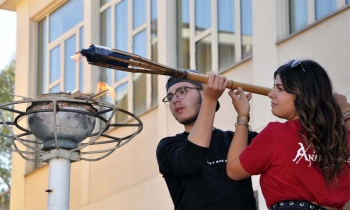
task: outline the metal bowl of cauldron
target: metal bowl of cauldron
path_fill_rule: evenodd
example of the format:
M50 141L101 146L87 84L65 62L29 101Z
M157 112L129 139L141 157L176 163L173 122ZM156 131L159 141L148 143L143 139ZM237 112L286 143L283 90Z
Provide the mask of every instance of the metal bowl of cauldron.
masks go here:
M43 101L41 102L33 102L32 105L27 108L28 116L28 124L30 129L34 136L44 142L42 150L50 150L57 147L65 149L71 149L76 148L78 143L90 136L95 126L95 117L92 115L98 111L90 104L86 103L80 103L61 101L56 102L57 109L55 114L56 116L56 123L54 123L54 116L53 109L54 103L51 101ZM56 125L57 145L55 139L55 127Z

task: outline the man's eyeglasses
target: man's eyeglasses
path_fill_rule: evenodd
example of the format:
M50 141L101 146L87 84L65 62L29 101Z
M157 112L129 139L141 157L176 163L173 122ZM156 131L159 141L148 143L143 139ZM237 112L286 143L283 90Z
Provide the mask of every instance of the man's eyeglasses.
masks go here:
M302 65L302 61L304 60L294 60L294 59L289 62L291 62L290 66L291 64L291 68L294 68L300 64L300 65L305 73L305 70Z
M190 87L185 86L183 87L178 88L175 92L175 94L169 94L161 100L168 106L170 104L174 97L175 95L178 99L182 99L185 98L188 90L186 89L193 89L202 90L202 88Z

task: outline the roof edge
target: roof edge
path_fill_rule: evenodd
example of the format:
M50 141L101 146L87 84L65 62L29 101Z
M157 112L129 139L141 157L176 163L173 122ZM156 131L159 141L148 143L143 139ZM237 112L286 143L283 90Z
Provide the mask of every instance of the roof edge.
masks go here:
M16 11L16 8L17 4L22 0L0 0L0 9L12 11Z

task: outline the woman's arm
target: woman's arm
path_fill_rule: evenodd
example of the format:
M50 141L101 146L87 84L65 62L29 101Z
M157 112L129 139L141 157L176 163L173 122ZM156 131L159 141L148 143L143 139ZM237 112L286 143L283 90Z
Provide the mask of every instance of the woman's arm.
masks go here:
M239 180L247 178L251 176L242 166L239 159L239 156L247 146L248 142L249 116L249 111L250 109L249 104L249 100L252 98L251 94L245 95L242 89L240 87L237 91L229 90L229 94L232 100L232 102L237 112L238 116L237 120L235 133L232 140L228 153L227 162L227 166L226 170L229 177L234 180Z
M334 97L339 106L342 111L343 115L343 119L345 123L345 125L348 131L350 131L350 109L347 102L346 96L341 94L336 93L335 92Z

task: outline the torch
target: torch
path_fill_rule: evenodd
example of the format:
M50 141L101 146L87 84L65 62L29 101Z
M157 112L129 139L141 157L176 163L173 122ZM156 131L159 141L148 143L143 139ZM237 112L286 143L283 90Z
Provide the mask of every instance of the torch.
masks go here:
M79 52L77 52L74 59L78 60L77 56L81 55L86 57L89 64L128 72L137 73L145 73L150 74L165 75L199 82L203 83L207 83L209 78L208 76L201 74L194 73L184 70L180 69L172 68L150 60L134 54L119 50L109 48L102 46L92 44L88 49L83 49ZM238 89L239 86L245 91L253 93L267 96L271 89L272 88L268 88L229 80L227 87L229 89ZM350 107L350 103L348 103L349 108Z
M209 78L208 76L201 74L194 73L184 70L169 67L147 59L137 55L130 53L118 50L96 45L92 45L87 49L83 49L80 51L81 55L85 56L89 64L119 70L135 73L145 73L150 74L165 75L185 79L191 80L203 83L207 83ZM229 81L226 88L232 89L236 89L239 87L243 88L245 91L254 93L262 95L267 95L272 90L269 88L261 87L253 85L237 82L230 80Z

